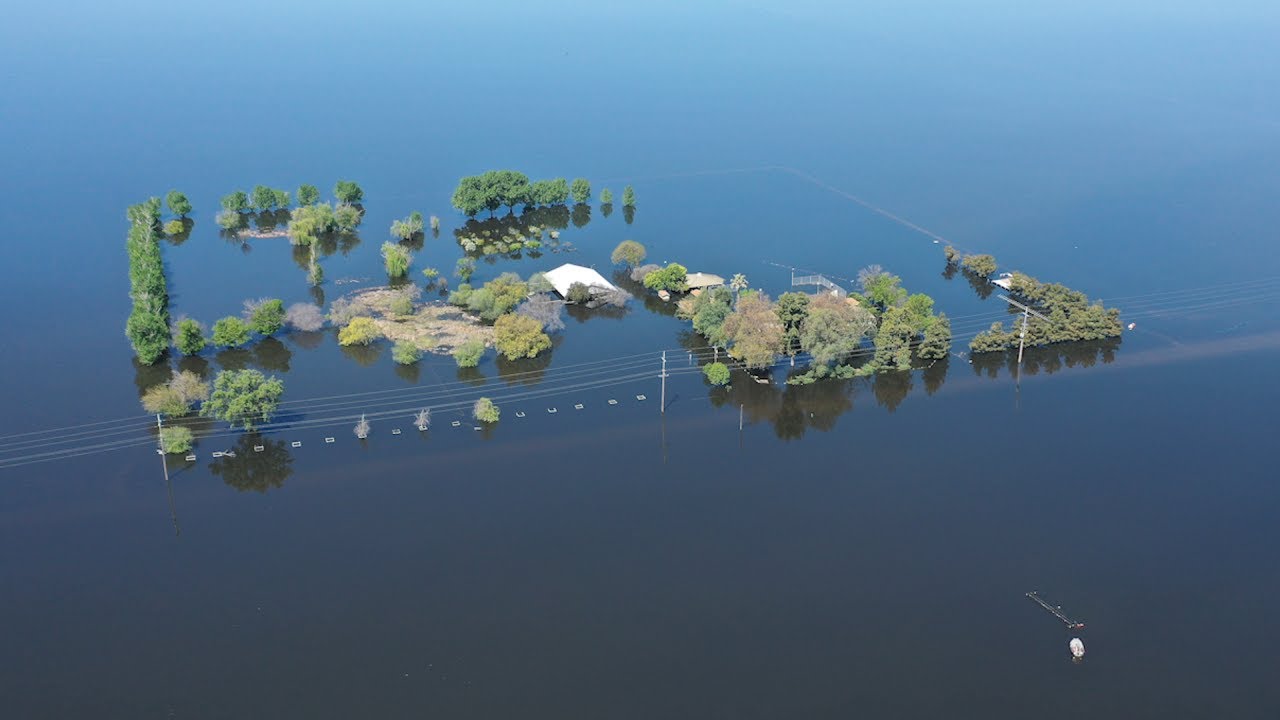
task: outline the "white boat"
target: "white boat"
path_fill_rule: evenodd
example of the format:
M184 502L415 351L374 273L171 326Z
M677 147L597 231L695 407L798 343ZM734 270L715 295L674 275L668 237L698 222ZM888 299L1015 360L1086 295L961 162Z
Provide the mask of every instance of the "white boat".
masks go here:
M1080 638L1072 638L1069 644L1069 648L1072 655L1075 659L1079 659L1083 657L1085 653L1084 644Z

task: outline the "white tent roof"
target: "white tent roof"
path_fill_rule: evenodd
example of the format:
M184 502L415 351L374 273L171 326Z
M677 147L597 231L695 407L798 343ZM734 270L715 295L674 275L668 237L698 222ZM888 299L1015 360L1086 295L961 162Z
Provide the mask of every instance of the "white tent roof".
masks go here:
M575 283L580 283L590 288L597 288L601 290L616 290L618 289L595 270L591 268L573 264L565 264L543 274L561 296L566 296L571 285Z

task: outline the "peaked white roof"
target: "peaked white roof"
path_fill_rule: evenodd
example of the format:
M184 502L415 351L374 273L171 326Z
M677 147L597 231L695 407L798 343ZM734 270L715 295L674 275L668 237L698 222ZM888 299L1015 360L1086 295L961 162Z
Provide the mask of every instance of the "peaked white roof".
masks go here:
M543 274L561 296L566 296L571 285L575 283L580 283L590 288L597 288L601 290L614 290L618 289L595 270L591 268L573 264L565 264Z

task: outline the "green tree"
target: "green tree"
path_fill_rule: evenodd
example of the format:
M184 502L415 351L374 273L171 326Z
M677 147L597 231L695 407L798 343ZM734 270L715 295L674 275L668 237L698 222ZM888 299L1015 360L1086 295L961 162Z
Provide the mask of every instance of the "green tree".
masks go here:
M458 366L462 368L472 368L477 367L485 351L485 346L483 342L476 340L471 340L465 342L454 349L452 354Z
M486 423L494 423L498 422L500 415L500 409L492 400L486 397L482 397L477 400L473 406L473 418L478 421Z
M171 212L180 217L186 217L192 210L192 205L186 196L182 192L175 190L170 190L166 196L166 203Z
M300 206L309 206L317 204L320 199L320 192L316 186L309 184L302 184L297 188L296 195L297 200Z
M183 401L179 394L166 384L150 387L143 395L141 399L142 406L148 413L165 415L171 417L177 417L187 414L191 409L189 405Z
M494 324L495 346L498 351L511 360L536 357L539 353L551 347L551 340L543 331L543 325L533 318L517 314L506 314L498 318Z
M335 185L333 192L334 197L342 204L354 205L362 202L364 196L362 188L356 183L352 181L339 180Z
M145 365L153 364L162 356L169 346L169 332L163 316L136 306L126 322L126 334L130 339L138 360Z
M794 356L800 348L800 335L802 326L809 313L810 299L807 294L796 292L790 292L780 295L775 305L775 311L783 324L785 348L786 354Z
M359 208L352 204L345 203L338 206L334 211L335 223L339 229L348 232L355 230L360 224L362 220L363 214Z
M366 346L380 338L382 334L377 324L373 319L366 317L355 317L348 324L339 331L339 344L343 346L359 345Z
M947 357L950 352L952 339L950 322L945 314L940 314L935 317L924 332L924 336L917 350L917 354L920 358L928 360L937 360Z
M256 185L251 192L253 208L259 212L274 209L277 205L278 201L278 197L273 189L263 185Z
M472 310L480 313L481 317L486 320L495 320L511 311L528 296L528 286L514 273L502 273L502 274L484 285L481 289L488 297L486 304L480 307L476 307L469 303ZM472 295L481 295L480 290Z
M249 198L244 191L238 190L225 196L221 200L221 205L224 210L236 213L247 211L251 209Z
M285 309L281 299L263 299L256 301L245 301L249 329L264 336L270 336L282 328L285 320Z
M424 224L422 214L414 210L406 219L393 221L390 231L392 236L402 241L407 241L412 239L416 236L422 234L424 230Z
M563 178L535 181L530 188L530 197L535 205L547 206L562 205L566 203L570 194L568 182Z
M234 426L238 424L246 430L250 430L259 423L267 423L275 411L284 389L282 382L274 376L269 378L258 370L223 370L216 377L212 394L201 410L202 415L226 421Z
M393 360L398 364L406 365L410 365L419 361L423 353L416 344L410 341L399 341L393 346L392 353Z
M691 320L695 331L702 335L715 347L727 346L728 340L724 330L724 323L732 311L732 297L728 288L718 287L704 292L696 298L692 304Z
M607 188L601 190L599 197L602 205L611 205L613 202L613 195L611 190Z
M575 203L581 204L585 203L590 199L591 191L590 183L584 178L575 178L570 187L570 193Z
M961 262L962 267L971 272L979 277L986 278L995 273L998 267L996 261L992 255L985 254L965 255Z
M946 262L950 265L955 265L961 261L961 255L957 249L950 245L946 245L944 248L944 254L946 258Z
M279 189L274 189L273 191L275 198L276 207L283 209L288 208L290 204L290 197L287 191Z
M163 230L166 235L173 236L178 236L185 232L186 229L184 223L178 219L174 219L164 223Z
M801 348L811 355L813 366L819 376L825 375L830 365L848 362L861 346L863 338L875 328L875 320L872 314L863 307L829 295L821 295L812 300L800 327L798 338Z
M189 428L181 426L171 426L160 429L160 443L164 452L170 454L179 454L188 452L193 446L193 433Z
M904 307L889 307L881 318L879 327L875 335L875 351L872 364L879 370L893 369L910 370L913 341L919 336L915 321Z
M407 248L392 242L387 242L382 245L381 252L388 276L392 278L401 278L406 276L413 257Z
M246 344L250 338L250 328L239 317L227 316L215 322L213 326L212 336L213 344L222 347L236 347Z
M204 349L207 343L204 333L204 327L194 319L186 318L179 321L174 332L174 343L181 354L189 356L197 354Z
M474 217L477 213L486 208L486 190L480 176L466 176L461 179L451 198L451 204L458 210L470 217Z
M679 292L683 292L687 287L686 283L687 271L685 267L677 263L671 263L666 266L647 275L643 278L643 283L646 288L657 291L664 290Z
M634 190L631 185L627 185L624 189L622 197L622 203L625 208L634 208L636 199Z
M712 362L703 367L703 372L708 382L714 386L723 386L728 384L731 376L729 368L723 363L719 362Z
M734 310L725 320L723 326L726 337L732 344L730 349L732 356L740 360L749 368L758 369L768 367L783 349L784 331L779 319L767 297L758 292L740 298Z
M633 268L639 266L643 262L647 255L646 248L639 242L632 240L623 240L613 251L611 257L612 263L616 265L621 264L629 268Z
M889 307L896 306L906 298L907 292L901 285L901 280L898 276L879 270L877 272L869 273L865 278L861 272L860 277L866 298L879 310L883 310Z

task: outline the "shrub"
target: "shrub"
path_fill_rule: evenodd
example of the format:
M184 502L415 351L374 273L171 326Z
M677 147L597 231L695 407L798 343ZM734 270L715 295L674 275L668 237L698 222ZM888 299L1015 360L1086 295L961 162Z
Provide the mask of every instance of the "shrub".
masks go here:
M299 205L306 206L314 205L319 202L320 196L319 190L316 186L309 184L302 184L297 189L295 195Z
M657 291L662 290L681 292L686 289L686 283L687 272L685 267L677 263L672 263L662 268L654 271L644 276L643 283L646 288Z
M181 235L185 230L185 226L181 220L177 219L173 219L165 223L163 227L165 234L172 236Z
M452 354L458 366L464 368L473 368L477 366L485 351L485 345L479 341L474 340L466 342L455 348Z
M382 245L381 252L388 276L392 278L400 278L406 275L412 260L412 255L407 248L392 242L387 242Z
M718 362L714 362L705 366L703 369L704 374L708 382L715 386L723 386L728 384L730 379L730 370L724 363Z
M362 213L359 208L349 204L340 204L334 211L334 215L336 226L341 230L349 232L354 230L361 223L362 217Z
M247 319L249 328L255 332L265 336L270 336L283 327L285 320L285 309L281 299L263 299L244 301L244 313Z
M499 420L500 414L500 409L493 401L486 397L481 397L475 403L473 407L473 418L480 422L489 423L495 423Z
M368 317L355 317L344 327L339 332L339 344L343 346L359 345L367 346L381 337L381 332L374 320Z
M319 308L312 303L296 303L288 307L285 317L285 323L298 330L308 332L320 330L324 324L324 318Z
M473 258L464 257L457 260L455 270L457 277L465 283L469 281L474 272L477 264Z
M535 357L541 352L551 347L551 340L543 331L541 323L536 319L520 314L506 314L498 318L494 325L495 345L497 350L509 359L530 358Z
M222 347L236 347L246 344L250 338L250 328L239 317L227 316L215 322L212 333L213 344Z
M961 263L963 268L980 277L987 278L996 272L998 266L993 256L986 254L980 254L978 255L968 255L964 257Z
M427 267L422 270L423 276L429 281L434 281L439 275L439 269L432 267Z
M468 283L462 283L448 295L448 302L453 305L460 307L468 307L473 289Z
M422 352L415 343L407 341L399 341L393 346L392 353L393 360L398 364L405 365L409 365L419 361L422 355Z
M173 333L174 344L181 354L189 356L199 353L207 344L204 334L204 328L197 320L185 318L179 321L175 327Z
M592 296L590 288L586 285L580 282L576 282L571 284L567 291L565 299L571 303L584 303L589 302Z
M340 202L344 204L356 204L362 202L363 198L363 190L358 184L352 181L339 180L335 185L333 192L335 198Z
M336 300L330 305L330 310L328 314L328 318L330 323L336 326L345 326L353 319L360 316L365 310L362 305L344 297Z
M661 266L654 264L646 264L632 269L630 275L632 281L642 283L646 276L653 272L661 269Z
M950 245L944 246L944 253L947 263L954 265L961 261L961 255L957 249Z
M611 261L616 265L620 264L633 268L641 264L647 255L645 247L639 242L632 240L624 240L615 248L611 256Z
M186 453L192 448L194 438L191 430L181 426L163 427L160 432L160 441L161 447L165 453L171 454Z
M177 391L165 384L161 384L148 389L141 398L141 404L147 412L154 414L162 414L173 417L185 415L190 411L190 406L185 403Z

